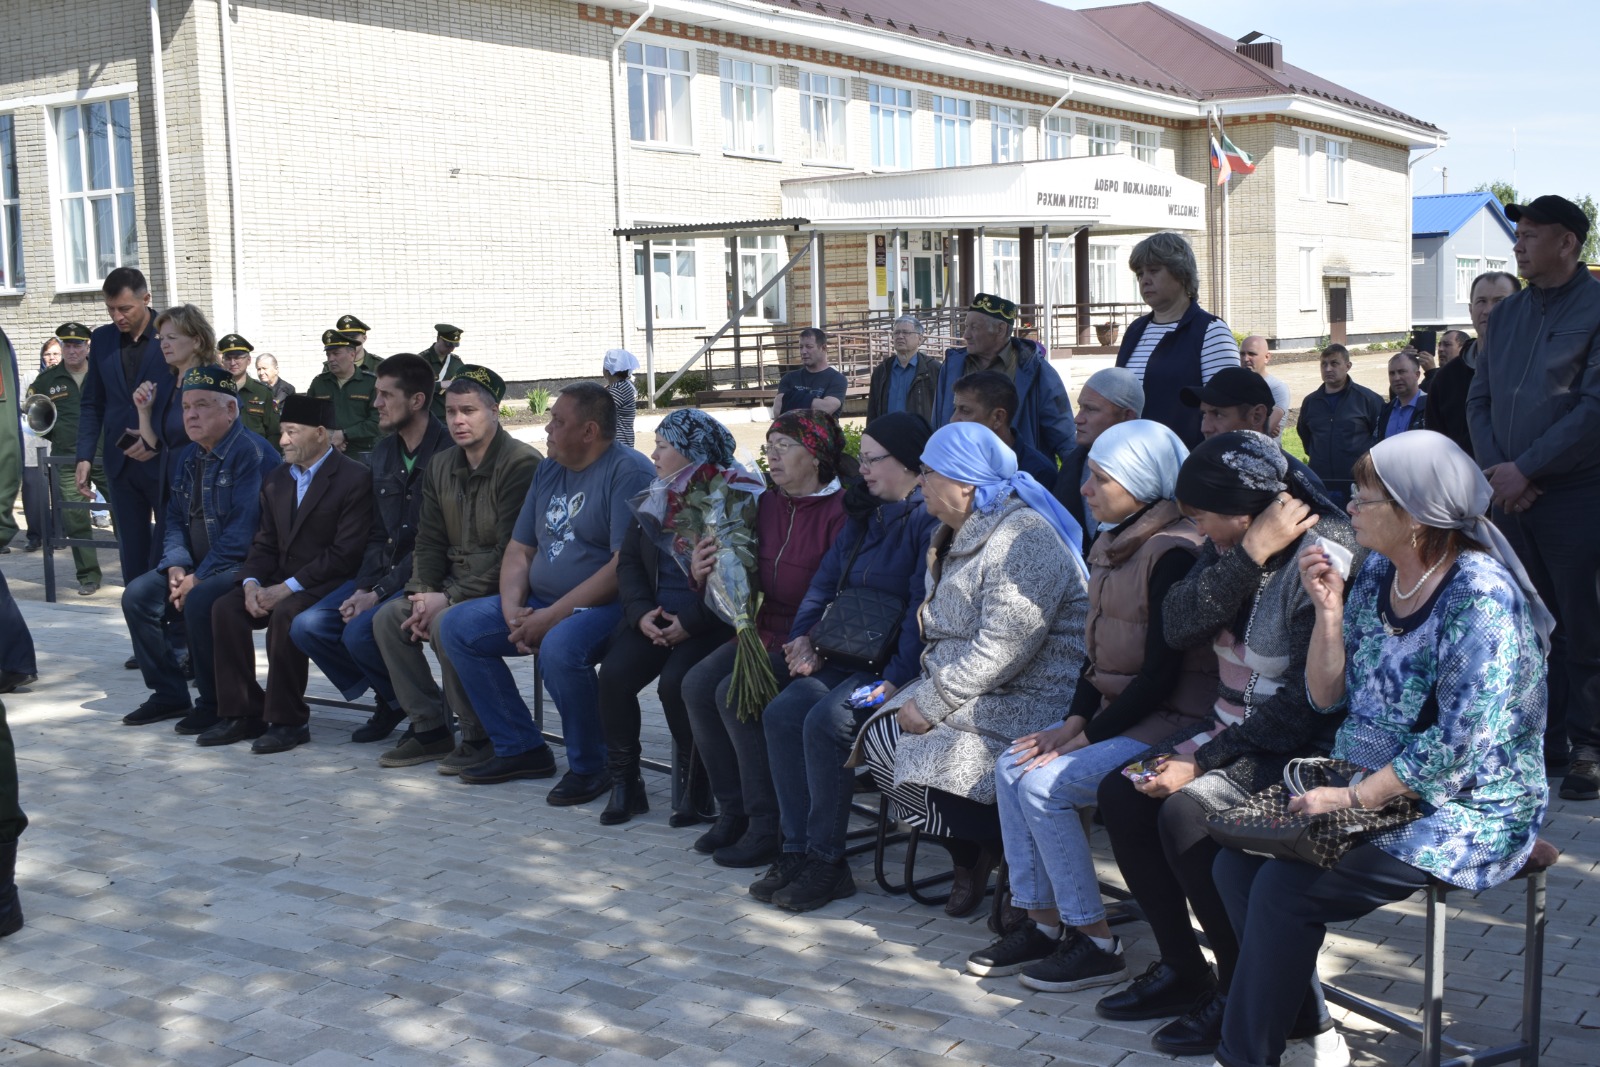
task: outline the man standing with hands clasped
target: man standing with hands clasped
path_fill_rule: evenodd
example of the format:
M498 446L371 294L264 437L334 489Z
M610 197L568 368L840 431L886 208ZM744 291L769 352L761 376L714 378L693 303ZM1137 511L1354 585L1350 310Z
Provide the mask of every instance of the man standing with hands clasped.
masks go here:
M1515 254L1518 272L1529 284L1495 307L1477 344L1477 369L1468 394L1468 417L1475 454L1493 489L1493 520L1507 537L1557 622L1548 663L1549 706L1545 738L1545 761L1553 773L1566 772L1559 796L1572 800L1600 799L1600 537L1595 533L1600 513L1600 285L1579 259L1591 225L1583 210L1565 198L1546 194L1525 205L1506 205L1505 214L1516 226ZM1570 744L1570 767L1563 768Z

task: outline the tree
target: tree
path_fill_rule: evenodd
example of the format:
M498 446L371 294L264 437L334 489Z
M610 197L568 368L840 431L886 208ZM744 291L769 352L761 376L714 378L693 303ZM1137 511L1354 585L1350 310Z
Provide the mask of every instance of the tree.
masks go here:
M1585 263L1594 263L1600 259L1600 206L1591 194L1569 198L1586 214L1590 224L1590 230L1580 256ZM1490 192L1504 205L1523 202L1518 192L1510 183L1499 180L1478 185L1473 192Z

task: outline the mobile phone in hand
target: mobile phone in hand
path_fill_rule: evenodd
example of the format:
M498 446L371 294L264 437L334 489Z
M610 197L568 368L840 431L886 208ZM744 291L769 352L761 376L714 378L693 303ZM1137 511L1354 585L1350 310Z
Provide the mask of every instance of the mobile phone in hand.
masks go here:
M142 438L139 433L132 431L126 431L118 440L115 447L120 451L125 451L142 442Z

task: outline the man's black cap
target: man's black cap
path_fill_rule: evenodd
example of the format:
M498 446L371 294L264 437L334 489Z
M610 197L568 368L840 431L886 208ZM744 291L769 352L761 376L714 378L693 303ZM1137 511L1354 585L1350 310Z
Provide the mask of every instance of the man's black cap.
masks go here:
M1181 402L1188 407L1197 408L1203 403L1224 407L1265 405L1269 410L1275 405L1271 389L1263 377L1244 367L1228 367L1218 371L1202 388L1186 387L1179 392Z
M1536 198L1525 205L1509 204L1504 207L1505 216L1514 223L1524 218L1538 224L1554 224L1562 226L1574 233L1581 244L1586 241L1590 228L1589 219L1582 209L1562 196L1547 194Z

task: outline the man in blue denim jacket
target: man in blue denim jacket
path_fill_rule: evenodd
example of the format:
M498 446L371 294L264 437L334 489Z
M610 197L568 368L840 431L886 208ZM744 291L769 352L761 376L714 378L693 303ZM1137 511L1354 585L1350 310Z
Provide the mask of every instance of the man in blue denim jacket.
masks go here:
M126 725L142 725L182 716L175 730L181 734L198 734L217 721L211 617L213 603L231 588L258 525L261 479L283 460L265 439L245 428L239 418L238 389L226 368L206 364L187 372L180 386L185 430L192 442L175 457L172 490L166 512L165 537L157 568L128 582L121 601L138 665L152 696L122 720ZM198 697L193 704L162 626L169 611L180 614L187 632Z

